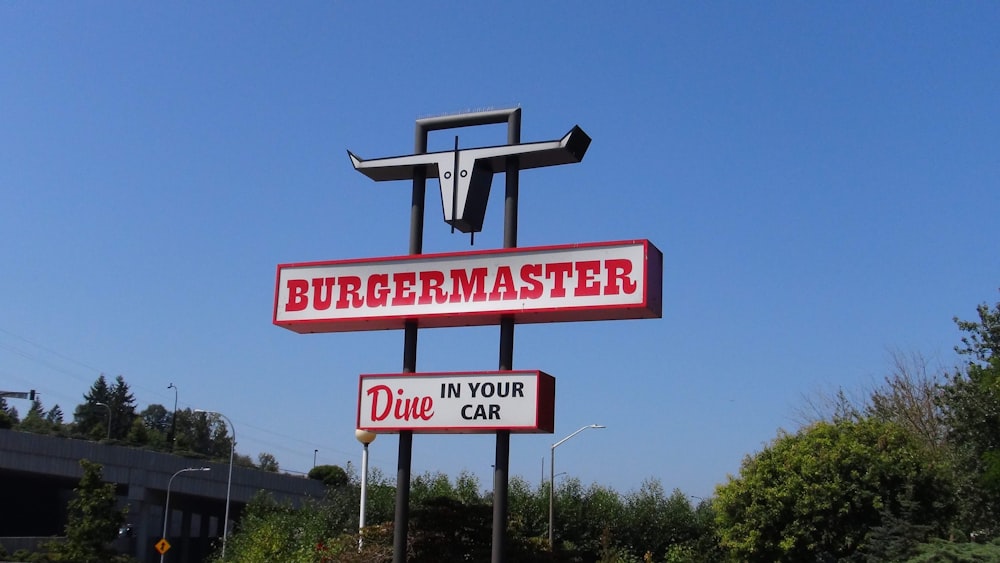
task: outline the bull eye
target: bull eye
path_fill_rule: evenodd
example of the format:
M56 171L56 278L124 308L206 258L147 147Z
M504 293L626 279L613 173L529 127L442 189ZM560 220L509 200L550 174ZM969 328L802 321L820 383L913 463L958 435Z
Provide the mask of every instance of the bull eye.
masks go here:
M443 176L446 179L450 179L452 175L453 174L449 171L446 171Z
M461 170L460 175L462 178L467 177L468 173L467 170Z

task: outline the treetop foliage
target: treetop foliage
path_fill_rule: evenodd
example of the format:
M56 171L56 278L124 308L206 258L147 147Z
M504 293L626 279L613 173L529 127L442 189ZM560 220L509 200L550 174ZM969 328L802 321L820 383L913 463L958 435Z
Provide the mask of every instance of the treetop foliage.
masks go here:
M838 561L852 556L867 545L869 531L883 524L887 516L906 517L915 524L930 526L935 532L944 533L952 507L941 500L950 498L949 482L943 468L936 464L918 440L895 423L866 420L862 421L819 422L796 433L781 436L759 454L745 459L739 475L717 489L715 507L723 545L741 561L795 561L814 560L819 553Z
M656 480L648 480L639 490L623 495L600 485L583 486L577 478L564 479L556 489L556 551L550 552L547 541L548 509L548 482L532 489L521 477L513 477L509 486L510 514L508 559L519 563L590 562L637 563L647 561L721 562L710 530L713 520L707 504L694 509L685 495L676 490L668 494ZM377 472L369 478L367 522L359 552L358 515L359 477L351 474L349 483L330 491L326 499L295 510L277 503L265 496L256 498L247 509L227 547L227 557L246 563L283 562L387 563L392 560L394 485ZM491 557L492 493L483 493L476 477L464 472L453 480L439 472L427 472L411 478L411 504L407 561L411 563L438 563L442 561L489 562Z
M194 458L228 461L232 444L227 424L218 414L194 413L191 409L179 410L175 413L158 404L149 405L144 411L137 412L136 400L123 376L117 376L111 385L102 373L83 395L83 402L74 408L72 422L65 424L63 410L58 404L46 411L40 399L33 401L25 417L21 420L16 410L0 398L0 428L10 428L22 431L98 441L108 440L109 434L111 443L163 451ZM278 461L271 453L263 452L258 455L258 467L249 456L234 455L234 464L271 471L279 471Z
M111 542L117 537L119 530L126 520L126 509L117 509L117 502L114 484L103 482L102 467L98 464L84 459L79 462L85 472L78 486L74 491L75 496L68 504L68 522L66 526L66 542L53 544L52 549L57 556L56 560L77 563L103 563L123 561L131 561L131 558L118 554L111 546Z
M1000 302L992 309L985 303L977 306L978 321L963 321L956 317L954 320L958 326L966 335L961 338L962 346L956 346L956 351L961 354L970 356L983 363L989 363L992 358L1000 355Z

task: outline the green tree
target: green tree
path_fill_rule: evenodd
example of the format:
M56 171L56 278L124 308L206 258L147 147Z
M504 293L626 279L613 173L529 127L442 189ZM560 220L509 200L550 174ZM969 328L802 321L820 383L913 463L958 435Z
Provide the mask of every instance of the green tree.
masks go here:
M350 479L346 471L342 468L336 465L317 465L310 470L308 474L308 478L321 481L328 487L337 488L347 485Z
M150 440L150 432L140 417L134 418L130 428L125 438L125 440L128 444L136 446L146 446Z
M246 507L234 533L227 541L227 560L245 563L270 563L279 561L289 563L315 563L316 546L326 534L319 512L314 505L309 504L300 509L293 509L290 505L276 503L270 496L260 493Z
M125 439L131 430L133 422L136 418L136 404L135 399L122 375L118 375L115 380L115 384L111 387L109 396L112 415L112 430L111 434L113 439L121 440Z
M53 429L52 425L46 420L46 412L40 400L36 398L32 403L25 417L18 426L18 430L39 434L49 434Z
M74 434L94 440L100 440L109 436L115 440L125 440L132 428L132 423L136 416L136 406L135 399L123 377L118 375L113 386L109 386L107 379L102 373L84 396L84 403L77 406L74 412Z
M111 542L117 537L118 531L126 518L126 510L116 508L115 484L103 482L101 465L85 459L80 461L84 473L78 486L74 491L74 498L68 503L68 521L65 529L66 542L53 544L52 549L58 560L70 563L99 563L132 561L129 557L117 554L111 547Z
M15 407L8 405L4 398L0 397L0 429L7 429L12 428L20 423L18 412Z
M258 468L264 471L277 473L279 470L279 464L274 455L267 452L262 452L258 454Z
M236 466L251 468L257 468L257 465L255 465L252 458L248 455L245 455L237 453L234 453L233 462ZM220 456L218 459L222 459Z
M629 547L631 552L637 554L651 553L655 559L659 559L665 555L672 546L692 543L699 535L699 527L694 508L686 494L676 489L668 496L658 480L648 480L643 483L638 491L628 495L621 511L625 524L620 533L623 543Z
M0 429L8 429L12 428L15 424L14 420L9 414L7 405L3 398L0 398Z
M996 537L1000 531L997 520L1000 515L1000 302L991 308L984 304L977 307L978 321L954 320L963 332L962 345L955 349L969 360L962 369L957 370L942 388L939 402L947 428L947 440L955 452L956 476L959 488L958 496L963 500L959 522L960 528L967 534L976 533L981 536Z
M175 450L177 454L193 457L199 457L223 461L229 461L232 441L229 436L227 424L219 415L212 413L196 413L187 408L177 412L177 428ZM234 456L234 464L252 467L253 463L251 459L245 456Z
M447 475L442 472L439 471L435 472L427 472L416 475L411 479L410 494L411 503L420 504L432 499L446 498L449 499L457 499L458 496Z
M866 544L870 531L884 524L888 515L907 519L913 525L927 525L929 531L944 533L953 510L950 483L943 467L912 434L894 424L871 420L819 422L792 435L783 434L761 452L744 460L739 476L718 487L714 506L721 544L739 561L756 562L838 561L855 556Z
M64 422L64 415L62 410L58 404L55 404L46 414L45 418L47 422L52 425L53 429L61 433Z
M396 490L394 477L392 481L377 468L372 468L369 473L368 484L367 509L366 523L370 525L380 523L388 523L394 520ZM351 482L352 488L356 487L360 492L360 478L354 475Z
M548 509L548 481L541 483L538 487L533 489L525 479L519 476L512 476L508 483L508 503L511 534L528 538L538 538L539 543L547 546Z
M143 421L148 430L158 432L167 435L170 430L173 417L173 413L167 410L167 408L160 404L150 404L138 414Z
M454 491L458 500L468 504L485 501L478 478L470 472L463 470L457 476L455 482Z
M941 540L935 540L917 546L915 555L905 561L908 563L972 563L1000 561L1000 539L985 544L971 543L959 543Z
M135 416L125 440L130 445L139 446L159 451L172 451L167 439L167 434L162 429L162 425L156 424L156 407L165 412L164 408L160 405L151 405Z
M427 498L411 511L411 521L412 531L410 537L413 553L409 560L415 563L435 563L445 561L489 561L491 548L492 522L492 507L486 503L465 504L451 496L436 496Z
M897 352L892 354L892 367L882 383L871 392L868 404L864 410L864 416L887 422L892 422L906 429L932 449L941 451L947 447L947 428L939 407L939 401L944 374L929 372L927 362L920 354L905 355Z
M693 540L677 546L672 546L670 550L677 550L686 555L682 558L677 557L671 558L671 553L668 549L667 563L671 563L683 561L687 563L715 563L729 560L728 555L722 547L717 531L714 504L714 499L701 499L695 509L695 519L697 531L697 535Z
M74 434L94 440L104 439L108 433L109 414L105 407L98 404L111 405L111 394L105 377L102 373L84 396L84 403L78 405L74 411Z

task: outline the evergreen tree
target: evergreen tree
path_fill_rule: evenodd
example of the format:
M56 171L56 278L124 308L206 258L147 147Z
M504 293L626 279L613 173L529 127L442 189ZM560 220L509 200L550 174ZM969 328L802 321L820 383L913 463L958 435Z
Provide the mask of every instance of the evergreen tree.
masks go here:
M45 417L47 421L55 427L61 427L64 421L63 420L64 416L60 407L57 403L48 412Z
M102 373L84 396L84 404L78 405L74 413L74 434L97 440L109 437L116 440L124 440L131 430L133 421L137 417L135 399L123 377L118 375L113 386L109 386L107 379Z
M96 440L104 439L107 434L109 415L105 407L98 404L111 405L111 395L106 378L101 374L84 396L84 403L77 406L74 412L74 434Z
M45 421L49 426L50 432L56 435L66 435L66 428L63 422L63 413L59 405L55 404L45 415Z
M122 375L117 375L114 386L110 390L110 402L106 403L111 406L112 414L112 425L111 436L115 439L122 439L126 438L132 427L133 422L136 418L136 406L135 399Z
M68 521L65 529L66 539L65 543L53 544L53 549L59 560L76 563L102 563L131 561L129 557L116 554L111 545L126 518L126 510L116 508L115 484L103 482L101 465L84 459L79 462L85 472L75 492L75 497L68 503Z
M4 398L0 397L0 429L9 429L15 426L18 422L16 410L12 411L12 407L8 406Z
M47 434L52 431L52 427L45 418L45 411L39 399L35 398L27 414L18 427L19 430L40 434Z

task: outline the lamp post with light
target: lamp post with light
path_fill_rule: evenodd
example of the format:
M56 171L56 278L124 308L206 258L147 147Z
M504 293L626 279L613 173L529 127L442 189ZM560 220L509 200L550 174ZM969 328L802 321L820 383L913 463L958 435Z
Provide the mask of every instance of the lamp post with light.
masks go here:
M554 550L554 480L555 476L554 465L554 457L555 449L562 444L585 430L593 428L598 429L606 428L604 425L593 424L584 426L562 439L555 443L551 446L550 471L549 512L549 542L550 550Z
M174 389L175 393L175 398L171 426L170 443L171 441L171 451L175 450L176 436L176 423L178 400L178 388L171 382L167 388L170 389Z
M199 468L186 468L179 470L172 475L168 482L168 485L166 491L166 498L164 510L162 539L165 540L167 535L169 514L170 494L172 482L175 477L180 474L185 472L200 471L210 471L210 467L201 467ZM164 563L165 551L160 554L160 563Z
M230 419L220 412L199 409L195 409L194 413L210 414L214 414L219 416L225 420L228 424L232 433L231 450L229 464L229 472L227 482L226 504L222 542L221 555L221 560L225 561L226 542L227 540L231 492L233 463L236 441L236 435L235 428Z
M360 429L356 429L355 434L356 439L363 444L361 475L360 498L359 531L359 549L361 548L362 542L360 534L365 526L366 516L367 487L368 467L368 447L370 443L374 441L377 436L375 433Z
M108 404L101 402L96 402L95 405L105 407L108 411L107 439L110 442L111 436L112 409Z

